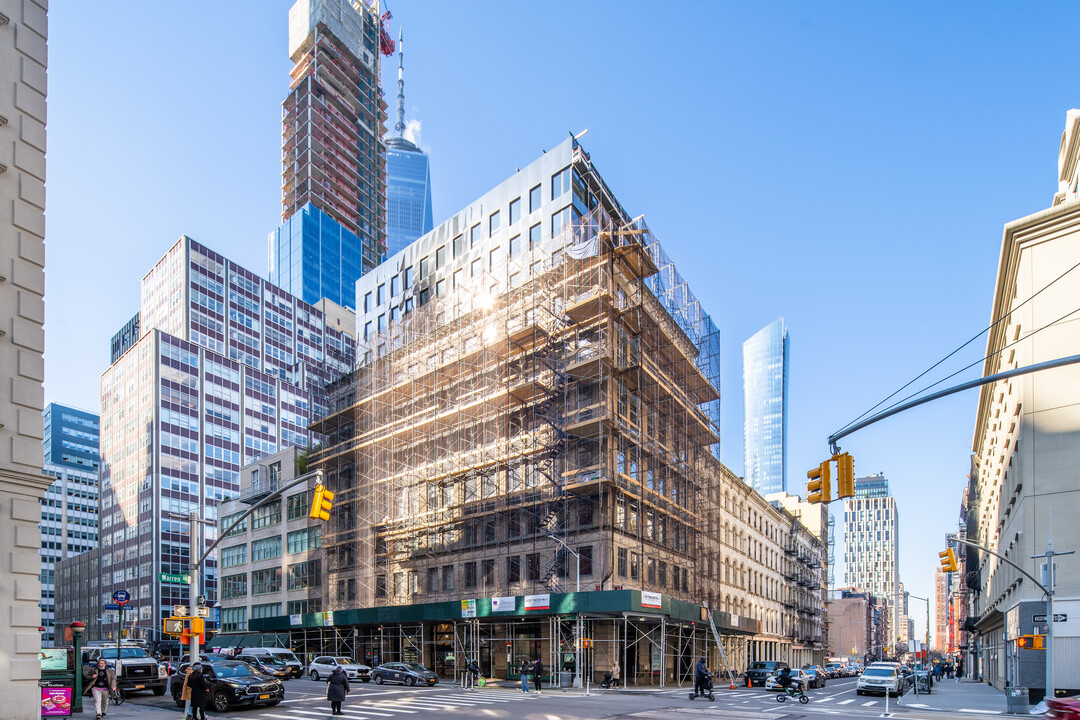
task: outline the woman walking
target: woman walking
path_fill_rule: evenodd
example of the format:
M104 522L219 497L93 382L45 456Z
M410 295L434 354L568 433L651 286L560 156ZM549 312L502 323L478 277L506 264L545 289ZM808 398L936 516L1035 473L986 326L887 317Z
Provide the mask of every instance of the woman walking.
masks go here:
M97 665L91 685L91 692L95 706L97 720L106 716L110 694L116 690L116 680L114 670L108 668L104 659L98 659Z
M327 698L331 704L332 715L343 715L341 709L341 705L350 691L350 686L347 677L341 667L336 666L329 677L327 691Z
M209 700L210 685L203 674L201 666L195 665L187 676L182 691L182 696L186 689L189 693L192 720L206 720L205 708Z
M185 702L184 716L184 720L189 720L191 715L191 690L188 684L188 677L194 669L189 665L184 672L185 676L181 692L181 700Z

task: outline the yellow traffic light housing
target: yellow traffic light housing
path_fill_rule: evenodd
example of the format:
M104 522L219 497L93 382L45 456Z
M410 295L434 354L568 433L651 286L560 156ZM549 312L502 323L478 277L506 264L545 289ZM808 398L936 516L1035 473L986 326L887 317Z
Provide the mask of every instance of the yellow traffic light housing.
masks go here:
M831 472L831 461L827 460L816 468L808 471L807 476L809 480L806 485L807 491L807 501L810 503L822 503L826 504L831 503L832 499Z
M834 455L834 458L837 462L837 496L841 499L850 498L855 496L854 458L847 452Z
M1033 634L1031 635L1022 635L1017 638L1017 645L1018 649L1040 650L1045 649L1045 636L1040 634Z
M330 491L320 484L315 487L313 502L309 517L313 519L320 519L328 522L330 517L329 512L332 507L332 501L334 497L334 493Z
M954 550L951 548L947 548L946 551L939 552L939 556L942 570L945 572L958 572L959 569L957 559Z

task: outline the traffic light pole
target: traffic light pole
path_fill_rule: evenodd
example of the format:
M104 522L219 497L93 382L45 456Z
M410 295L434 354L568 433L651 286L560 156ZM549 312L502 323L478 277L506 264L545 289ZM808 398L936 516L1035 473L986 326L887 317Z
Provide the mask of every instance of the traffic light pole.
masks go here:
M200 593L200 581L199 572L206 559L229 534L259 508L280 498L283 493L309 480L313 477L318 477L321 485L324 473L322 468L299 476L256 503L219 534L216 540L200 555L198 551L202 546L199 524L207 522L201 519L196 511L189 514L189 574L189 611L193 617L198 614L196 604ZM189 650L191 665L199 661L199 634L191 634Z

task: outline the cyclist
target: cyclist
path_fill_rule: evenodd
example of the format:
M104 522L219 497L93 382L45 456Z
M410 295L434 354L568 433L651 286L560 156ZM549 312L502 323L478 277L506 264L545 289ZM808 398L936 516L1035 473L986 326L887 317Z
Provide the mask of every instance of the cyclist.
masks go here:
M791 668L787 666L784 666L777 675L777 682L783 691L789 695L801 694L801 685L798 689L798 692L793 691L792 688L793 681Z

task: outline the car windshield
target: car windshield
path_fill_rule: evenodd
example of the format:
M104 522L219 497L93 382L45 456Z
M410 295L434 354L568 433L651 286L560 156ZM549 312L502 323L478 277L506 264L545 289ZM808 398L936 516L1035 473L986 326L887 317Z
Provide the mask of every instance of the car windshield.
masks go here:
M753 670L767 670L771 669L769 665L763 662L756 662L751 664L750 669Z
M863 674L864 676L875 677L891 677L895 676L895 670L887 668L879 667L877 668L868 668Z
M412 670L416 672L425 672L427 668L417 663L402 663L407 669Z
M351 665L355 664L351 658L343 657L335 658L336 662L341 665Z
M290 663L298 663L299 661L294 653L288 652L281 653L274 653L273 657L277 658L283 662Z
M119 648L119 659L134 658L149 658L149 656L144 650L137 648ZM101 650L100 657L111 659L117 659L117 648L110 648Z
M261 663L269 665L280 665L284 664L284 660L275 656L271 655L269 656L262 656L257 658Z
M246 663L239 662L234 665L225 665L212 667L215 675L220 678L240 677L257 674L251 666Z

